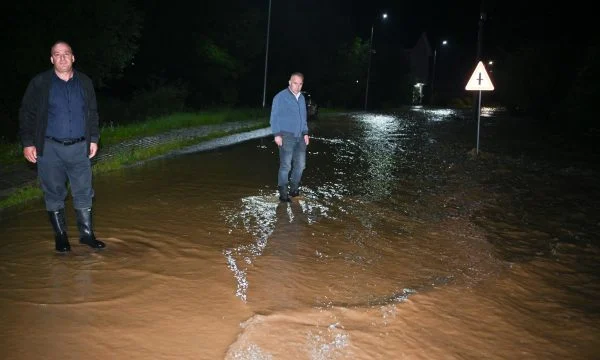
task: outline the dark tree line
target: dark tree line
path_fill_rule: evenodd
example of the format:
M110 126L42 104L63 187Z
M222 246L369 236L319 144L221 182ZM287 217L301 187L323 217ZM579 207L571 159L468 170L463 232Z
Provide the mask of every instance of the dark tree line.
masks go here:
M76 58L75 66L90 75L97 84L102 123L124 123L171 111L204 109L212 107L258 107L262 105L268 0L228 0L205 3L177 0L64 1L59 5L31 0L2 5L0 27L6 50L0 61L5 73L0 84L0 138L7 140L16 139L18 107L27 82L35 74L49 67L49 47L55 40L66 40L73 46ZM591 30L590 13L573 10L542 8L522 3L489 2L484 38L484 56L496 60L492 75L497 89L490 97L491 101L559 124L563 122L589 127L595 126L592 114L598 76L598 36ZM305 88L321 106L361 109L364 103L370 28L376 13L358 19L358 14L369 7L343 1L290 0L272 2L266 99L267 107L276 92L285 87L291 71L300 71L306 74ZM397 29L377 24L370 78L369 103L371 109L411 104L412 81L404 51L413 45L422 31L459 22L471 35L450 52L440 53L439 88L445 83L454 98L469 98L463 83L474 63L478 7L475 0L470 22L458 18L460 10L444 11L434 1L415 5L396 4ZM432 44L443 36L444 30L429 31Z
M260 107L262 103L267 24L268 1L228 0L207 4L180 0L116 1L91 0L87 1L67 0L58 7L51 3L26 0L16 4L4 5L2 27L9 53L1 58L3 67L10 70L0 86L3 101L0 109L3 139L14 139L17 127L17 113L20 100L29 79L35 74L49 67L49 46L59 38L71 43L76 57L75 67L92 76L98 89L102 122L107 123L122 123L169 111L224 106ZM286 86L291 72L300 71L306 74L305 88L322 105L360 109L364 97L368 49L368 28L357 29L357 25L346 2L338 0L324 4L315 0L300 1L273 1L271 20L266 99L267 106L275 93ZM373 106L405 100L397 79L404 79L407 69L398 69L401 46L394 50L381 48L374 60L371 82L386 87L385 82L397 78L390 90L380 91L373 85Z
M588 131L594 128L598 129L595 113L595 107L598 96L598 84L600 80L600 35L594 28L595 22L593 12L581 6L542 6L525 2L513 2L500 6L492 6L488 23L489 42L493 44L488 50L497 61L493 68L497 89L493 96L496 101L506 106L513 112L538 118L547 126L558 127L566 131Z
M62 40L71 43L74 48L76 67L92 77L99 88L105 87L110 81L121 77L137 52L141 35L143 14L128 2L106 1L86 1L66 0L57 5L56 3L31 0L24 0L19 2L5 3L1 7L0 30L5 48L4 54L0 59L0 65L5 71L0 87L1 102L0 106L1 138L11 140L16 139L17 127L17 115L22 95L30 79L36 74L50 68L50 47L55 41Z

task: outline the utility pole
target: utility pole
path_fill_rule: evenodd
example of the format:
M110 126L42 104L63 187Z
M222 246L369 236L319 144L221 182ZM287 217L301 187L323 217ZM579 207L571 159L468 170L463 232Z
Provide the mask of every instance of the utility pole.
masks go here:
M271 0L269 0L268 21L267 25L266 44L265 60L264 73L263 94L262 107L265 108L266 100L266 92L267 76L269 48L270 23L271 15Z
M373 38L375 22L374 21L371 28L371 32L369 44L368 68L367 74L366 85L365 93L364 108L365 112L367 110L368 100L368 95L370 79L371 63L372 53L374 52L373 47ZM388 15L387 13L383 13L381 16L383 20L387 19Z
M478 27L477 45L476 62L477 64L481 59L482 50L483 42L483 29L484 23L486 19L485 7L484 5L485 1L481 0L480 7L480 11ZM473 94L473 120L477 117L479 113L478 100L477 94Z
M485 1L483 0L481 2L480 9L480 13L478 27L477 49L477 56L476 60L477 62L481 61L481 56L483 40L483 29L484 23L486 19L486 15L484 5Z
M371 30L369 45L369 46L368 67L366 85L365 95L364 108L365 112L367 110L368 96L370 77L371 62L372 52L373 35L374 31L374 25L373 23Z
M438 46L437 44L434 50L433 63L432 75L431 84L431 88L430 101L429 99L430 104L433 104L435 98L434 93L434 89L436 76L436 72L437 54ZM448 40L442 40L441 45L442 46L446 46L448 42L446 41Z
M434 100L434 91L436 67L437 50L437 46L434 50L433 63L432 74L431 87L431 91L430 98L429 100L430 104L433 104Z

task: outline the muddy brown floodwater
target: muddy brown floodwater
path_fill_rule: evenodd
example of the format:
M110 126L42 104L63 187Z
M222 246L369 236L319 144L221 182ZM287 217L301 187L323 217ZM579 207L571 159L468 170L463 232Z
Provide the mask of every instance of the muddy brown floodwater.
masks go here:
M160 159L95 178L95 220L97 236L108 244L104 251L95 251L77 244L73 210L69 200L67 214L73 251L65 256L53 253L53 238L41 200L0 213L0 358L4 359L567 359L600 358L599 201L598 171L576 147L558 147L535 131L523 132L524 122L488 110L483 114L479 157L472 157L477 126L456 110L410 110L387 114L343 114L311 122L312 134L301 197L290 204L279 204L276 193L277 152L271 138L256 139L223 148Z

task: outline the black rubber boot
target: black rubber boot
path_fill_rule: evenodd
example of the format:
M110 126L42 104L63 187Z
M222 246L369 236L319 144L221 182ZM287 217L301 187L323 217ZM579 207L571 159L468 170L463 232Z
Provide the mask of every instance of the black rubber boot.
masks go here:
M75 209L80 237L79 243L84 244L96 249L100 249L106 247L105 243L96 239L93 231L92 214L92 208L87 208L85 209Z
M52 226L55 233L55 247L56 251L62 253L71 251L70 245L68 240L66 222L64 209L60 209L55 211L48 211L49 218Z
M280 186L278 189L279 193L279 200L282 202L290 202L291 200L288 195L287 187Z
M300 195L299 188L299 184L296 184L292 183L290 187L290 189L289 196L293 197L297 197Z

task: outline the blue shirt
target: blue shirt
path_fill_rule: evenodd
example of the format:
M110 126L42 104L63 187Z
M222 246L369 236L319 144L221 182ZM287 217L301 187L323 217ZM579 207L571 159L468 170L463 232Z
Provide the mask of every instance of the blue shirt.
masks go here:
M85 133L85 103L82 87L76 73L67 81L62 80L53 72L51 83L49 96L48 119L48 123L45 135L59 139L71 139L84 137Z

